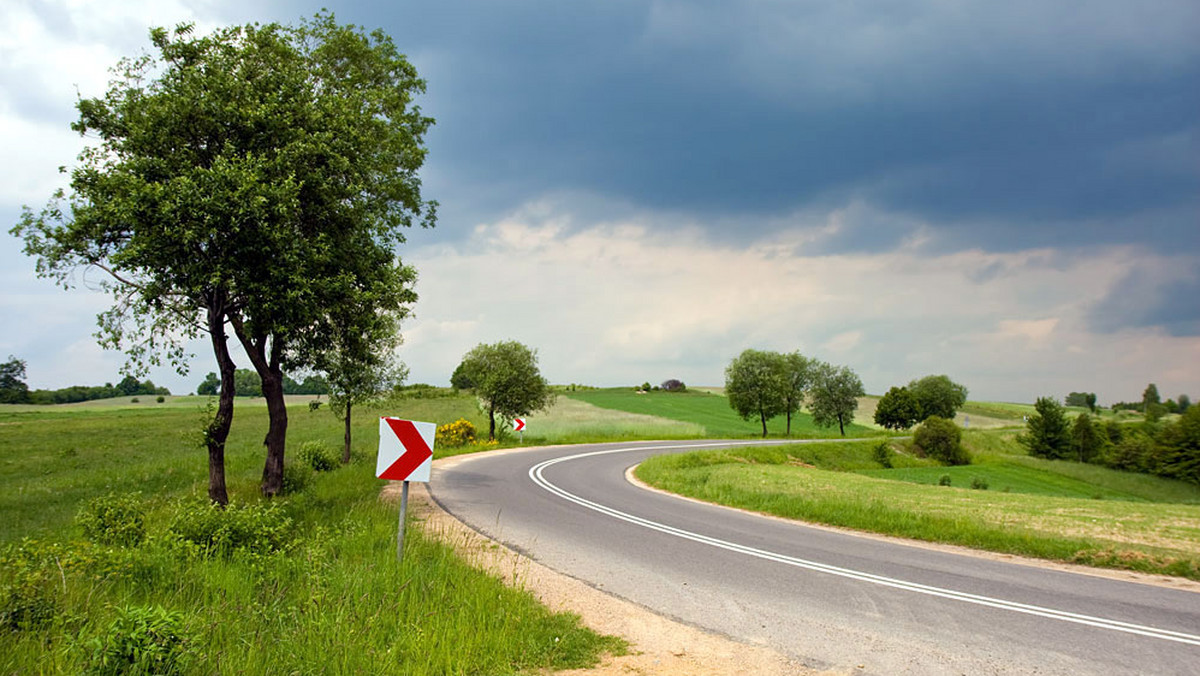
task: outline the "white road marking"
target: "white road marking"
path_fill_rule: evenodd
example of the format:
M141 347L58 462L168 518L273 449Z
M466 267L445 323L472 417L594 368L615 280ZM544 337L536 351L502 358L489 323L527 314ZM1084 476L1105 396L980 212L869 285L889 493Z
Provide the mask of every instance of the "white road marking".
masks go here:
M670 535L734 552L796 567L893 588L989 607L1175 642L1200 646L1200 635L1191 634L1118 621L957 591L839 567L759 549L681 529L633 515L577 496L549 482L543 475L544 469L557 464L588 457L644 450L675 450L748 445L775 445L768 442L717 443L665 445L651 448L635 447L589 452L552 459L533 466L528 473L534 483L553 494L581 506L617 519Z

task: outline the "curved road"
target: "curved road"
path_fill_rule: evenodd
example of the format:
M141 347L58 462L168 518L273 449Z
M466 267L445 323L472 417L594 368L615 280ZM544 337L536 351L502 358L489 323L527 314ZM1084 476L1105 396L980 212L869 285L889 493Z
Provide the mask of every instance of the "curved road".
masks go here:
M441 506L468 525L558 571L676 619L750 643L768 645L809 666L876 674L1200 674L1200 597L1198 593L965 556L817 528L690 501L637 488L624 479L626 470L651 455L762 442L699 442L643 442L547 448L473 456L434 472L430 493Z

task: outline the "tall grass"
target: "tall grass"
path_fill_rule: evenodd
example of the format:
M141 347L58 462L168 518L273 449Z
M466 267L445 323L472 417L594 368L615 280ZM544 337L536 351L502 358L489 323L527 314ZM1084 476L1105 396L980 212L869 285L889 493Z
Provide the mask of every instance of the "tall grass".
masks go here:
M396 506L379 502L380 481L373 477L376 416L383 412L447 422L464 413L463 402L407 402L355 415L356 456L366 461L313 475L303 491L273 501L288 517L288 546L276 552L241 551L228 556L204 555L203 550L181 544L168 527L181 508L204 500L205 456L187 436L200 425L197 411L159 409L152 414L115 408L63 414L0 413L0 440L4 514L0 569L0 617L10 617L8 609L29 606L51 608L50 620L0 631L0 673L82 673L89 668L95 644L112 631L123 608L159 607L181 614L192 658L184 673L256 673L505 674L591 666L605 651L621 651L623 643L582 628L576 616L547 611L534 598L468 566L447 546L409 526L403 564L395 561ZM88 543L72 521L77 508L90 497L140 490L149 538L139 546L123 547ZM227 452L231 491L237 503L256 505L265 409L240 406ZM341 423L326 411L290 408L289 449L307 441L338 445Z

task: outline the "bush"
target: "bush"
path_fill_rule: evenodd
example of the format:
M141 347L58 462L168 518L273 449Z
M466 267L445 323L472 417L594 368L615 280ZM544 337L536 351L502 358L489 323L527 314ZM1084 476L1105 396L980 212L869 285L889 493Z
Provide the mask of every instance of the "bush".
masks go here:
M165 397L161 395L158 395L156 399L157 403L164 403L165 401Z
M145 512L140 494L136 493L120 495L110 494L96 498L86 503L76 516L76 523L82 528L84 536L94 543L124 546L137 546L145 539Z
M987 479L982 477L977 476L972 478L971 487L973 489L983 490L987 490L989 486Z
M873 457L875 461L885 469L889 469L893 467L891 456L891 448L886 442L882 442L873 448Z
M944 474L939 478L938 485L941 486L951 486L951 476L948 474Z
M138 397L134 397L131 399L131 403L139 403L139 401L140 401Z
M214 504L189 502L180 504L168 529L171 536L183 543L196 548L201 555L228 557L236 553L267 554L285 549L291 542L292 521L276 504L236 506L232 503L223 509Z
M92 649L86 673L102 676L131 674L166 675L183 673L191 660L193 639L186 630L181 613L168 611L158 606L120 608L117 617L103 634L91 642Z
M48 570L26 566L19 566L5 571L6 582L0 588L0 628L11 630L25 630L37 628L49 622L59 613L59 595L55 580Z
M944 464L951 465L961 465L970 464L970 457L961 445L961 431L956 424L949 420L936 416L930 416L914 431L914 444L919 454L930 457Z
M676 379L668 379L661 384L661 389L670 392L679 392L686 391L686 386L683 381Z
M338 460L334 452L319 441L306 441L300 446L299 456L303 463L316 472L330 471L338 467Z
M311 483L314 476L314 472L308 465L299 463L286 463L284 469L282 480L282 493L286 495L291 495L299 493L305 490Z
M435 436L435 446L450 447L459 447L474 443L477 439L477 434L474 425L465 419L459 419L454 422L438 427Z

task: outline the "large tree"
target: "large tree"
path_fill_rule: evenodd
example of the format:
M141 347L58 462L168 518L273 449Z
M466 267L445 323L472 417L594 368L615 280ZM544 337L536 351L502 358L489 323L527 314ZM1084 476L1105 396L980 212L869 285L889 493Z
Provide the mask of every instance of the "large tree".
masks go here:
M964 405L967 399L968 389L964 386L954 382L946 375L930 375L910 382L907 387L916 399L920 407L922 419L934 415L950 420L954 418L958 409Z
M909 428L922 420L921 409L917 400L906 387L892 387L878 402L873 418L875 423L886 429L901 430Z
M732 409L746 421L755 416L760 420L763 438L767 437L767 421L788 410L788 382L784 355L775 352L746 349L727 366L725 373L725 393Z
M536 352L516 341L504 341L493 344L480 344L467 353L456 371L469 382L489 415L489 440L496 439L496 418L511 419L545 409L553 404L554 394L538 369Z
M297 27L246 25L195 37L189 25L150 31L157 54L123 60L105 97L79 101L80 118L73 128L99 140L84 150L71 176L71 194L65 206L62 192L38 215L27 210L16 232L25 237L27 252L38 257L38 271L69 285L75 268L92 265L112 275L103 287L115 296L114 306L100 317L102 344L124 350L139 367L168 358L181 372L187 368L183 342L203 332L209 334L222 379L217 413L207 431L211 499L224 503L223 451L233 412L234 368L227 344L230 326L261 379L269 414L262 492L271 496L281 488L287 417L282 388L284 367L308 367L316 354L301 347L317 345L332 331L331 309L386 296L375 291L398 277L394 250L413 221L433 224L434 206L422 200L417 172L424 160L423 136L432 123L411 101L425 85L386 35L337 24L331 14L321 14Z
M842 436L845 436L845 424L852 422L858 403L857 398L865 395L865 391L860 379L849 367L821 363L815 370L812 386L809 391L809 408L813 416L814 423L822 427L829 427L836 423Z

